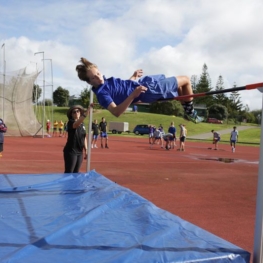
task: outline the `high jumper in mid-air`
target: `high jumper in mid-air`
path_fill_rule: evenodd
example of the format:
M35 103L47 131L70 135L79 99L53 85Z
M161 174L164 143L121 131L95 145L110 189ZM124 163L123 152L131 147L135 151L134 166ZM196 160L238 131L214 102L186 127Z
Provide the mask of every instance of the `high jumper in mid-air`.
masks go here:
M96 64L93 63L84 58L80 59L81 64L77 65L76 69L79 79L86 82L92 86L92 91L96 94L99 104L110 111L114 116L118 117L133 103L152 103L158 101L180 98L182 105L184 109L186 118L196 123L203 121L203 117L199 117L193 105L193 97L198 94L193 94L190 80L187 76L167 77L164 74L143 76L143 69L136 70L128 80L123 80L115 77L107 78L102 74Z

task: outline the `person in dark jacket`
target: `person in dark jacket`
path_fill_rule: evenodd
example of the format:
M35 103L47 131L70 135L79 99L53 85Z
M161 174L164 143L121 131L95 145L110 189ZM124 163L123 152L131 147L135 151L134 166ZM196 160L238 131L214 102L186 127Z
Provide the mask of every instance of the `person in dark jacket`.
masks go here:
M99 125L97 120L95 119L93 123L92 124L92 130L93 134L91 148L98 148L97 145L96 145L99 133Z
M2 156L4 141L4 134L7 130L7 127L2 119L0 117L0 159Z
M86 160L87 156L87 144L86 131L85 127L83 123L86 117L89 112L89 109L85 111L82 106L78 105L74 105L69 109L67 113L68 121L67 126L68 136L66 144L63 151L64 155L65 173L78 173L82 163L84 157Z

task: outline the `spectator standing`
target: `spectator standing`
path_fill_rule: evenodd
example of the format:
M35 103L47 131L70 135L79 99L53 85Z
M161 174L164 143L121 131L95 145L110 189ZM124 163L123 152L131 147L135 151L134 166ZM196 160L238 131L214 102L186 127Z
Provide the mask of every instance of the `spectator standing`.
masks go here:
M185 143L187 132L187 131L184 124L180 124L179 127L180 125L180 146L179 151L185 151Z
M67 120L64 122L63 133L63 137L67 138L67 125L68 121Z
M58 126L58 122L56 119L53 124L53 137L56 137L57 136Z
M136 113L138 112L138 106L137 105L133 105L133 112Z
M158 128L162 134L163 132L164 134L164 130L162 124L160 124Z
M215 148L214 149L214 150L218 150L218 143L220 140L220 134L217 132L213 130L210 131L213 133L213 143Z
M176 147L176 129L174 125L174 122L171 122L170 126L168 130L168 134L169 133L173 134L173 136L174 137L170 138L172 143L171 144L172 148Z
M161 143L161 148L163 148L163 131L162 133L161 129L157 129L154 131L153 144L150 145L152 145L156 143L157 142L158 144Z
M59 124L58 122L59 132L59 137L62 137L63 134L64 124L62 120L60 120Z
M2 156L4 141L4 134L7 130L7 127L2 119L0 117L0 159Z
M150 125L148 126L149 130L149 144L153 144L154 142L154 126L152 125Z
M230 143L232 150L232 152L235 152L236 143L238 140L238 132L236 128L236 125L235 127L234 125L233 130L230 135Z
M46 125L46 129L48 136L49 138L50 136L50 131L51 125L50 120L47 120Z
M63 151L64 157L65 173L78 173L80 168L83 161L83 151L84 153L84 159L88 158L87 157L87 144L86 131L85 127L83 123L86 117L90 110L85 111L82 106L78 105L74 105L69 109L67 113L68 119L68 125L67 123L68 131L68 136L66 144Z
M95 119L93 123L92 124L92 130L93 134L91 148L98 148L97 145L96 145L99 133L99 125L97 120Z
M108 140L107 127L107 123L104 116L103 118L102 116L102 120L99 125L100 132L101 142L101 148L104 148L103 145L103 140L105 141L105 145L104 143L105 148L110 148L108 146Z

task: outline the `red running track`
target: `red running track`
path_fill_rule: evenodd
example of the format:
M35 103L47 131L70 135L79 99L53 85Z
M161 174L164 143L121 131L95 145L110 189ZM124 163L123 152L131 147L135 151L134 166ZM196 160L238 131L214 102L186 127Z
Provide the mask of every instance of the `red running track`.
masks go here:
M168 151L160 148L159 144L150 149L147 137L130 138L125 136L115 137L111 136L109 140L109 149L92 149L91 162L91 168L113 181L132 190L152 202L159 207L168 211L252 253L253 251L255 217L256 195L259 157L259 147L237 145L236 153L232 153L230 146L225 144L219 144L219 151L209 150L212 144L208 143L186 142L186 152L181 152L174 150ZM63 157L62 152L66 139L57 137L58 138L5 137L3 156L0 160L0 174L47 173L63 173ZM82 164L81 172L86 172L86 160ZM224 161L231 161L230 164Z

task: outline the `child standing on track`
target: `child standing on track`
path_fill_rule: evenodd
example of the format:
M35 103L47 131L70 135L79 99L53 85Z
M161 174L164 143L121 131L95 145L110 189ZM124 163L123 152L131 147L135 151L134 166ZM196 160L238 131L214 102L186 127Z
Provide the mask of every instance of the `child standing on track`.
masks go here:
M174 122L171 122L170 126L168 130L168 134L169 133L173 134L173 137L171 139L172 143L172 147L173 149L176 145L176 129L174 125Z
M93 134L91 148L98 148L97 145L96 145L99 133L99 125L97 120L96 118L92 124L92 130Z
M64 124L62 120L60 120L59 124L58 122L59 130L59 137L62 137L63 134Z
M185 151L185 143L187 132L187 131L184 124L180 124L179 127L180 125L180 148L177 150L181 151Z
M238 131L237 131L235 126L234 125L233 130L230 135L230 143L232 150L232 152L235 152L235 149L236 143L238 139Z
M107 127L107 123L104 117L102 117L102 120L99 125L100 132L101 142L101 148L103 148L103 139L105 142L105 146L104 144L105 148L109 149L107 148L109 148L108 145L108 140Z

